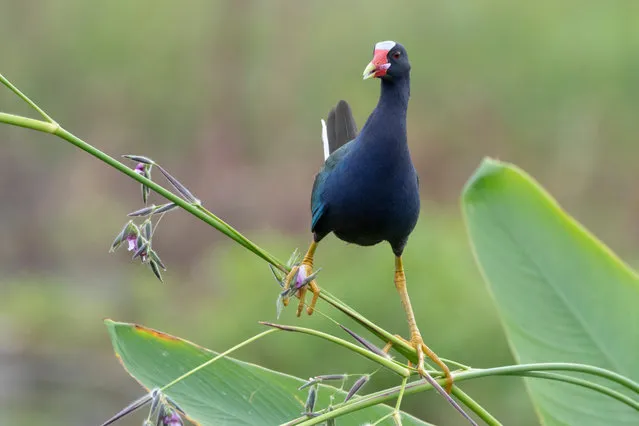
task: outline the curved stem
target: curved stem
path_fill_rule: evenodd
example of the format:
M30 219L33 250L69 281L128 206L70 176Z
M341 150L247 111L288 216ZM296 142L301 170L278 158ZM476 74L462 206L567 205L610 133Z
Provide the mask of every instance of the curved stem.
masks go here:
M267 322L260 322L261 324L285 331L296 332L310 335L324 339L357 353L389 369L403 377L409 377L411 373L408 369L391 360L376 354L366 349L326 333L311 329L301 327L275 324Z
M283 272L288 273L288 268L282 262L255 244L201 205L192 205L154 182L136 173L128 167L67 131L63 129L50 117L15 86L0 74L0 82L5 85L40 114L47 122L10 114L0 113L0 121L5 123L55 135L71 143L109 165L148 187L160 195L173 202L199 219L212 226ZM401 340L375 324L327 292L323 290L319 297L348 315L367 328L381 339L393 343L396 350L415 362L417 358L414 349ZM495 425L500 424L491 415L458 387L454 387L453 394L457 397L479 416L490 424Z
M639 412L639 403L631 398L619 392L599 384L575 377L556 373L531 371L533 372L526 372L512 375L545 379L559 381L584 387L595 391L613 398L632 407Z
M212 226L280 270L286 273L288 269L285 264L255 244L202 206L194 206L152 181L136 173L130 168L62 128L59 125L5 113L0 113L0 121L9 124L47 133L51 133L71 143L133 179L147 186L160 195L173 202L199 219ZM320 298L345 313L368 329L380 339L393 342L395 349L416 363L417 358L414 349L398 338L375 324L324 290L320 294ZM498 424L490 414L456 386L452 393L457 397L479 416L486 421L493 419L489 424Z
M459 380L465 380L477 377L483 377L489 375L509 375L532 371L571 371L584 373L600 377L617 383L638 394L639 394L639 384L628 378L612 371L598 367L583 364L571 363L537 363L533 364L525 364L497 367L485 369L475 369L458 373Z
M154 182L144 177L114 158L94 147L61 127L51 119L49 123L7 113L0 113L0 122L9 124L55 135L69 142L135 180L150 188L157 193L218 230L263 259L284 272L288 271L285 265L271 254L262 249L218 217L200 205L193 205ZM5 78L2 82L10 85Z
M639 386L633 381L608 370L588 365L569 363L539 363L507 366L485 369L478 369L463 371L452 375L456 383L477 378L498 375L511 375L522 376L543 371L574 371L602 377L623 385L639 393ZM332 411L310 419L300 418L298 425L309 426L321 423L327 419L339 416L392 400L397 397L401 390L402 386L397 386L364 396L349 403L336 406ZM404 390L404 395L409 395L432 389L431 384L421 380L407 385ZM604 394L611 396L639 411L636 401L628 403L630 399L624 396L618 398L615 391L609 389ZM589 383L586 387L599 392L601 385ZM570 378L569 383L582 386L584 385L580 379ZM552 377L553 380L560 380L562 376L557 374ZM441 385L445 379L438 379Z

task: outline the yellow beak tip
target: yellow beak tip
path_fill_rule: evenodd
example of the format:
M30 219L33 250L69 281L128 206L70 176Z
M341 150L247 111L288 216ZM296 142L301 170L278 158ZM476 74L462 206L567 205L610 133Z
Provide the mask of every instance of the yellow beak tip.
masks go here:
M363 80L366 80L371 78L375 76L374 75L376 70L376 65L371 62L366 66L366 67L363 73Z

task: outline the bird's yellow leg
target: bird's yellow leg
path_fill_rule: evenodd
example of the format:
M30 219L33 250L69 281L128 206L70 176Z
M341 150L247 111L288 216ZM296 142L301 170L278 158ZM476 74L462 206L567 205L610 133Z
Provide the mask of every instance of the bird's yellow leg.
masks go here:
M284 282L284 290L288 289L292 285L296 285L292 282L294 277L298 275L300 268L304 268L303 273L303 277L309 277L313 271L313 260L316 248L317 248L317 242L313 241L300 264L291 269ZM304 306L307 289L310 289L313 294L311 302L307 309L308 316L314 312L315 305L318 299L320 292L315 280L313 280L304 287L297 293L300 300L297 311L297 316L300 316ZM288 298L284 298L282 302L286 307L288 304Z
M442 360L429 348L424 343L420 332L417 326L414 314L408 294L406 286L406 280L401 256L397 256L395 260L395 285L399 293L403 307L406 313L410 332L410 344L415 348L418 358L417 371L422 377L427 374L424 367L425 355L441 368L446 379L446 392L450 394L452 389L453 381L450 370Z

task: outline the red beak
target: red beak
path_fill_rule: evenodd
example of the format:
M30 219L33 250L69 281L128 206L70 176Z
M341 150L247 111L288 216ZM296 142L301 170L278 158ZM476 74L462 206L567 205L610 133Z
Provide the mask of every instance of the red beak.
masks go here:
M387 57L389 50L377 49L374 52L374 56L372 61L368 64L364 71L363 75L363 79L368 79L373 77L378 78L386 75L387 71L390 67L390 63L387 62Z

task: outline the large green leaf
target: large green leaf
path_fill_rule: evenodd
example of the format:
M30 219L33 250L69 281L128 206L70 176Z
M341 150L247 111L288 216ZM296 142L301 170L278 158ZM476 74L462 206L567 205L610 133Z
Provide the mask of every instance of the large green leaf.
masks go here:
M586 363L612 370L639 381L639 278L613 253L560 208L556 201L529 176L515 166L486 159L466 185L462 200L471 241L480 267L497 303L514 354L521 363L560 361ZM547 425L639 425L639 413L616 401L579 388L560 383L527 379L529 389L542 421Z
M197 372L168 389L165 393L175 400L187 413L191 419L202 425L263 425L268 426L281 424L298 417L303 410L307 392L296 390L304 381L298 378L226 357ZM127 371L147 389L161 387L214 357L216 353L184 340L138 325L107 320L106 322L116 354ZM380 418L390 412L391 408L385 405L378 405L341 417L337 424L344 425L360 425ZM329 395L336 391L333 387L323 386L320 390L316 408L323 408L328 405ZM407 414L402 413L403 424L424 426L428 424ZM341 402L345 394L339 391L335 402Z

